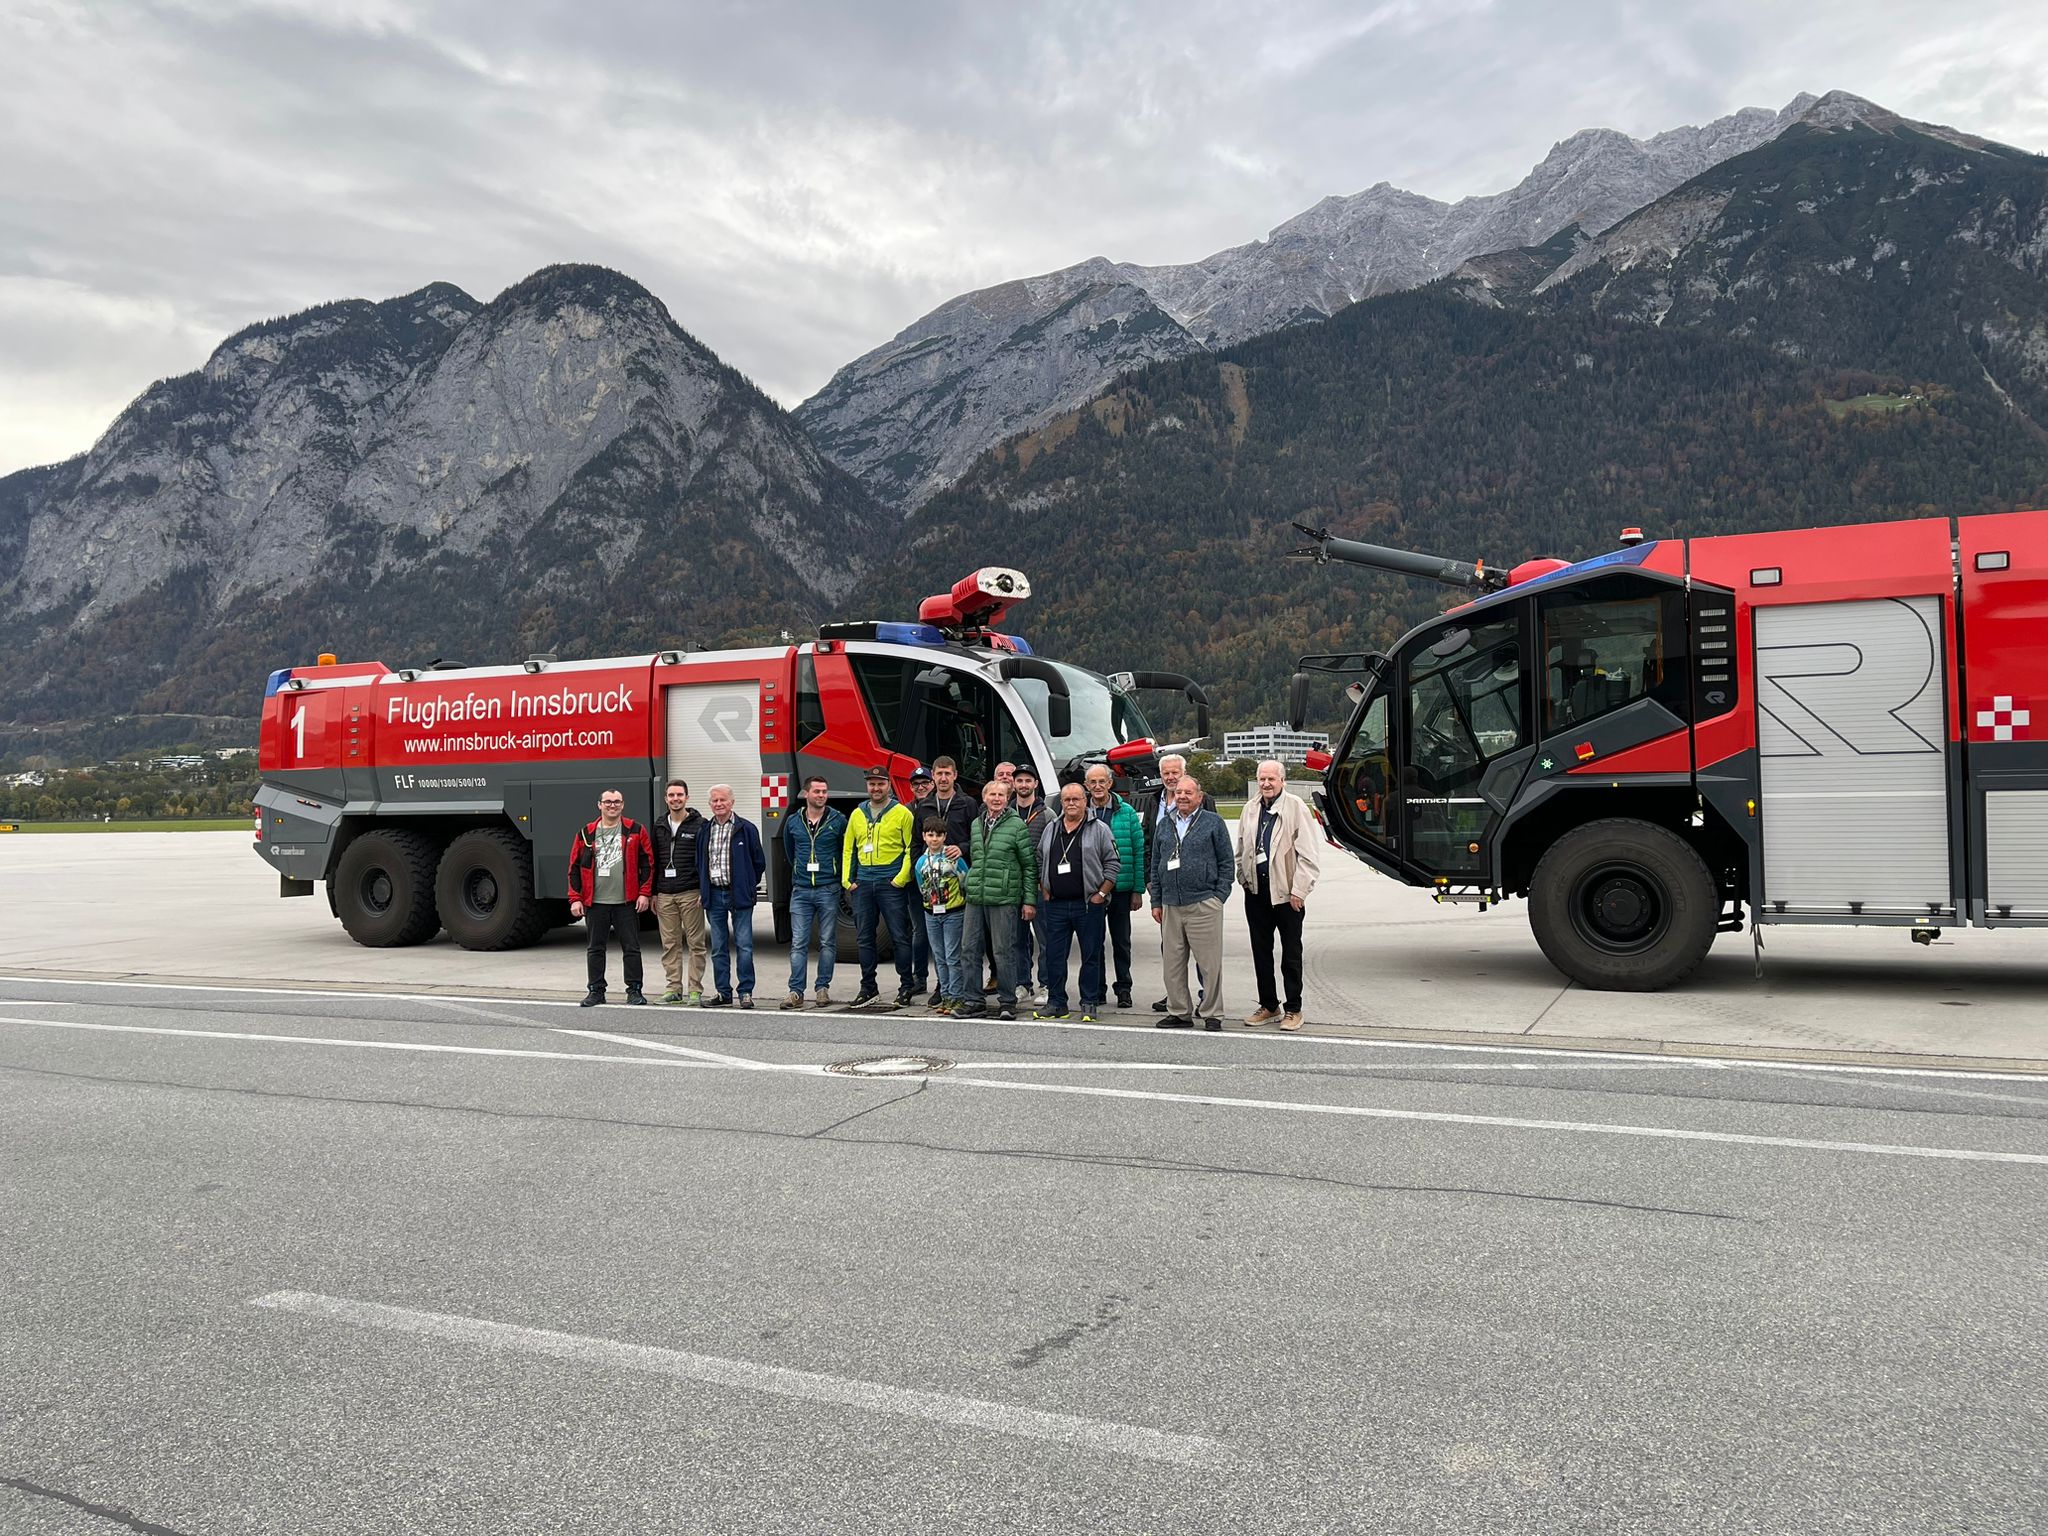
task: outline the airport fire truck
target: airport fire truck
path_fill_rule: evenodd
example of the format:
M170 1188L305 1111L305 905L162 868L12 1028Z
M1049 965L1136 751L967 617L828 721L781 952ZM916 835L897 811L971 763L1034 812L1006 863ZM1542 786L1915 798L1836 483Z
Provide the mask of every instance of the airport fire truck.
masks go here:
M1025 639L995 628L1032 589L1022 572L990 566L923 602L916 622L832 622L806 643L566 662L537 655L515 666L402 668L336 661L278 669L266 681L255 830L256 851L279 872L282 895L310 895L324 881L331 908L352 938L372 947L420 943L444 928L459 945L484 951L523 946L570 919L565 893L570 843L607 787L624 791L628 816L649 823L669 777L687 780L701 809L714 782L732 786L737 814L756 820L770 855L765 878L779 940L787 941L790 878L779 834L807 776L823 775L842 810L864 797L866 769L882 763L907 803L911 770L943 754L954 758L967 793L977 795L998 762L1031 763L1047 787L1095 762L1107 763L1125 795L1157 785L1157 748L1135 695L1163 688L1194 705L1197 739L1208 733L1208 697L1182 675L1147 670L1107 676L1035 655Z
M1620 548L1576 563L1536 559L1507 571L1346 540L1298 524L1313 542L1298 554L1479 589L1481 595L1405 635L1390 653L1304 657L1290 687L1290 716L1301 721L1313 676L1349 673L1350 716L1332 752L1310 758L1325 779L1316 804L1331 841L1392 878L1481 906L1525 896L1539 946L1565 975L1593 989L1650 990L1674 984L1698 967L1718 933L1777 924L1889 925L1929 943L1947 926L2048 926L2048 512L2031 511L1719 537L1652 540L1626 529Z

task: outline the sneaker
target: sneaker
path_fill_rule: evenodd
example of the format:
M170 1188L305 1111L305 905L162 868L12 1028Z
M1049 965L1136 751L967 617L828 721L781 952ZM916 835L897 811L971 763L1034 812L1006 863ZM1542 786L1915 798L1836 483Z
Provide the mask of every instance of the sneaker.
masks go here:
M1080 1022L1086 1024L1098 1023L1097 1011L1084 1005L1079 1017Z
M1116 1007L1121 1010L1130 1010L1134 1006L1131 992L1127 990L1119 990L1116 994Z
M952 1016L956 1018L978 1018L987 1016L989 1011L985 1003L973 1000L965 1000L955 1006Z
M1156 1029L1193 1029L1193 1020L1176 1015L1169 1015L1154 1024Z
M1165 1013L1168 1008L1168 1000L1162 997L1151 1005L1152 1011L1160 1013Z
M753 999L750 994L741 994L739 998L739 1006L743 1009L752 1009L754 1005Z
M916 998L916 993L912 988L904 987L896 995L896 1006L905 1007L912 1005Z
M1279 1020L1281 1015L1279 1010L1261 1005L1252 1015L1244 1019L1244 1025L1248 1028L1256 1028Z
M822 1008L831 1005L832 1001L829 988L825 986L821 986L816 989L814 996L814 1006Z
M950 1016L953 1012L953 1005L950 1000L942 998L930 1005L931 1012L936 1016Z
M646 1006L648 1001L643 992L636 988L629 988L626 993L626 1001L628 1005L639 1006Z
M1203 1020L1203 1028L1210 1032L1220 1032L1223 1026L1219 1016L1210 1016Z
M702 1007L722 1007L731 1006L733 1000L730 995L721 994L703 999Z
M694 998L686 998L686 994L677 989L671 989L663 994L659 1000L661 1005L675 1005L682 1004L688 1001L694 1001Z
M1016 1018L1016 1014L1013 1006L1005 1005L999 1009L998 1017L1002 1022L1013 1022Z
M600 991L592 991L587 993L579 1003L579 1007L588 1008L602 1005L605 1001L605 994Z
M790 991L781 1005L782 1010L800 1010L804 1005L804 997L800 991Z
M880 995L874 987L863 985L859 990L851 1005L856 1008L863 1007L876 1001Z
M1071 1017L1070 1012L1065 1010L1053 1011L1048 1009L1041 1011L1035 1010L1032 1015L1033 1019L1038 1021L1057 1022L1069 1021Z
M1286 1013L1282 1018L1278 1028L1284 1031L1298 1031L1303 1025L1303 1016L1299 1011Z
M935 987L931 992L927 1001L929 1006L937 1008L947 1000L943 990Z
M691 1006L701 1006L703 1000L701 991L697 990L692 990L688 995L687 1003Z

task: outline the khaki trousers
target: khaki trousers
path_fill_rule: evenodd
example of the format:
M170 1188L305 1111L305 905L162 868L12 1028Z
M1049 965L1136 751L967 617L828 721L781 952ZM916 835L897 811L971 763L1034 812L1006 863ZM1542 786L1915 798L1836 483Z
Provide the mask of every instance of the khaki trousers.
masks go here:
M702 991L709 950L708 932L698 890L657 893L653 900L662 946L661 956L667 987L671 991ZM688 987L683 986L682 952L686 941L690 957Z
M1222 986L1223 901L1216 898L1206 898L1190 905L1165 905L1162 915L1162 949L1165 987L1169 1014L1181 1018L1214 1017L1220 1014ZM1205 985L1205 995L1192 1004L1188 970L1190 960L1198 968Z

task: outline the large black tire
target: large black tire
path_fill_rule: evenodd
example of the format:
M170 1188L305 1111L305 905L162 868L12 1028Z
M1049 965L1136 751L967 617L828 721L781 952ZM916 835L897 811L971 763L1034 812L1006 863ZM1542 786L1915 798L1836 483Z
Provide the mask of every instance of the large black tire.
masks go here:
M1674 831L1645 821L1616 817L1590 823L1562 836L1540 860L1530 886L1530 923L1541 949L1554 965L1572 980L1595 990L1652 991L1670 987L1692 973L1704 959L1717 933L1720 905L1713 877L1698 853Z
M480 828L460 834L441 856L435 883L435 897L442 923L454 940L464 948L477 951L499 951L526 947L538 941L549 928L548 914L533 893L531 846L514 831L503 828Z
M438 847L428 835L412 830L381 829L364 832L349 843L339 859L331 885L336 911L345 930L359 943L371 947L394 947L418 944L434 936L440 925L434 891Z

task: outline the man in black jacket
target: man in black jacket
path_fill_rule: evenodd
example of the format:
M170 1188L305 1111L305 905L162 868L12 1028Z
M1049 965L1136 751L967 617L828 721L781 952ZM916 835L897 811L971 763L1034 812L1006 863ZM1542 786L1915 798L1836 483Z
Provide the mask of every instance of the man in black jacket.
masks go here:
M662 946L662 961L668 989L659 1001L665 1004L700 1003L709 945L696 872L696 845L704 820L690 805L687 782L673 778L665 788L666 816L657 817L650 829L654 858L654 904ZM686 942L689 954L688 991L684 990L682 951Z

